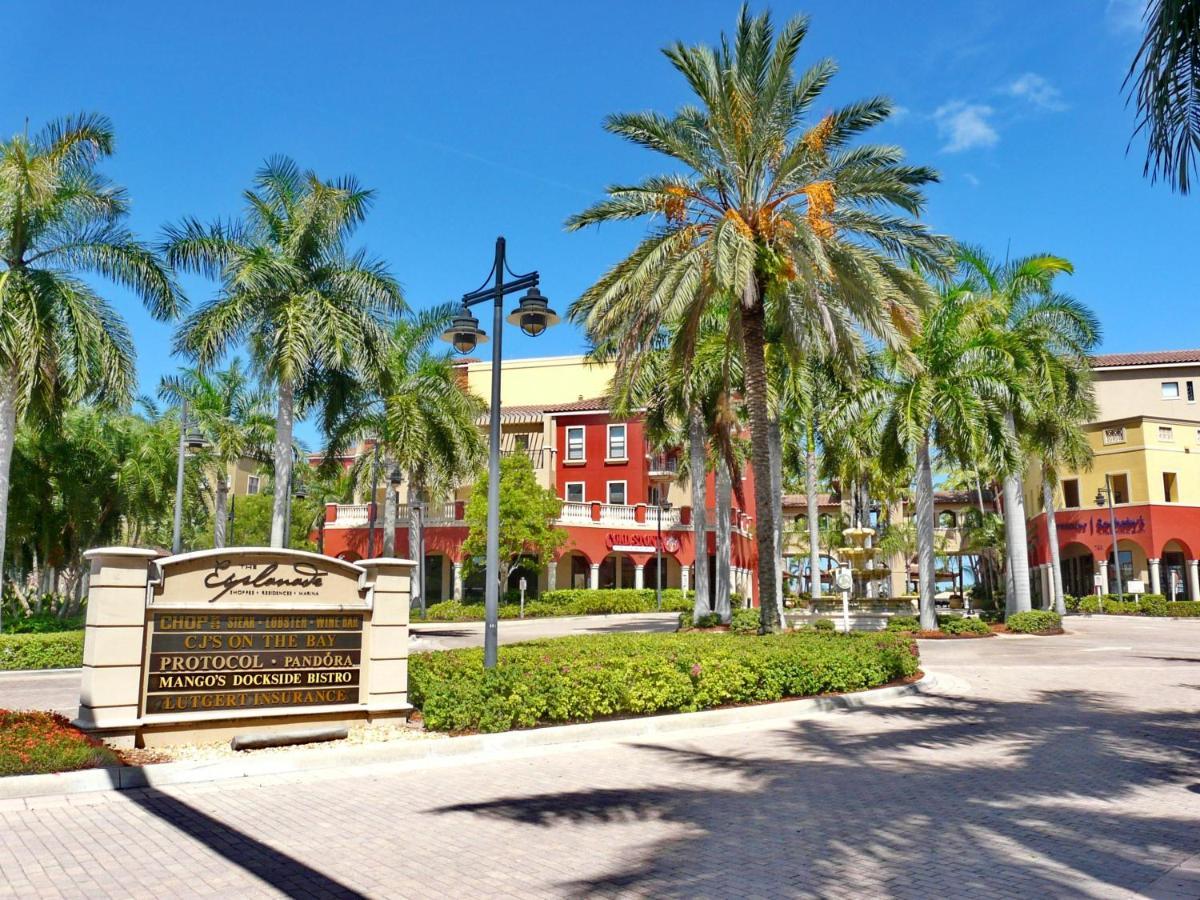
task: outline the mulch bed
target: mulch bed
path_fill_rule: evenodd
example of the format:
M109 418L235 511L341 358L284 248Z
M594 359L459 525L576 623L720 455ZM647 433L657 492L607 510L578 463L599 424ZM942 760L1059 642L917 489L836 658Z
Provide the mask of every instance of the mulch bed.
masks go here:
M919 631L914 633L914 636L921 639L936 640L982 639L986 638L993 637L995 633L986 635L976 634L948 634L938 630L932 631Z

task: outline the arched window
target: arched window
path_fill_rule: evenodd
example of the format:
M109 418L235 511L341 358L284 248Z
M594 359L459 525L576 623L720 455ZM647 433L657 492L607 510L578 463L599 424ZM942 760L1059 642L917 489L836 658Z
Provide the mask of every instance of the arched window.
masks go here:
M947 510L940 513L938 517L938 523L939 527L951 528L956 527L957 523L956 514L952 511Z

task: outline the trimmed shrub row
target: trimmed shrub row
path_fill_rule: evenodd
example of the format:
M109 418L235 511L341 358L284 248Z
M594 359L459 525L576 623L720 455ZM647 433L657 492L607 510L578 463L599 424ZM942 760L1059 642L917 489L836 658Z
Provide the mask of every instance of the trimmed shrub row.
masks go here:
M917 649L906 636L882 634L825 635L816 633L786 633L743 638L723 633L618 634L556 638L502 647L498 666L485 671L479 648L414 654L409 661L409 698L422 713L427 728L437 731L497 731L624 716L693 711L731 704L777 701L783 698L868 689L917 673Z
M953 615L939 615L937 618L939 629L943 634L954 635L968 634L977 635L989 635L991 631L986 622L979 619ZM890 632L920 632L920 622L918 617L912 616L896 616L889 619L885 629Z
M1017 633L1032 634L1043 634L1056 633L1061 630L1061 618L1059 614L1051 610L1033 610L1014 613L1007 618L1006 625L1009 631Z
M0 670L16 670L78 667L82 665L83 645L83 630L78 631L0 635Z
M1093 595L1084 597L1065 597L1065 604L1069 610L1087 613L1101 613L1115 615L1138 615L1152 617L1200 617L1200 602L1192 601L1168 601L1162 594L1152 594L1136 595L1126 594L1124 600L1118 598L1114 595L1104 595L1101 599Z
M525 618L578 615L625 614L658 611L654 591L597 590L573 592L548 592L535 600L527 600L524 611ZM484 603L466 603L451 600L427 606L425 621L466 621L484 618ZM691 595L685 598L681 590L663 591L662 612L691 612L693 605ZM499 618L514 619L520 617L520 603L504 603L499 606ZM565 593L578 594L571 598L562 598Z

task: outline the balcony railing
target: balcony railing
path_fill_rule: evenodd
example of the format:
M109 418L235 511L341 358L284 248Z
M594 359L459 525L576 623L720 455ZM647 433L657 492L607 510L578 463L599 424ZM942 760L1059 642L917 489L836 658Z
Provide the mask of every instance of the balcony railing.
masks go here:
M650 530L659 528L658 518L661 514L663 530L681 526L681 509L675 508L660 511L657 507L642 504L628 505L563 501L558 522L563 525L585 525L614 527L624 530ZM326 523L326 527L345 528L366 528L370 518L370 504L342 504L334 506L334 517ZM426 508L425 525L442 525L460 523L464 504L449 503L429 504ZM409 520L409 504L399 504L396 522L401 527L407 527ZM382 508L376 513L376 527L382 527ZM715 518L710 515L707 526L711 529L715 526ZM734 516L734 527L739 528L740 516Z
M677 476L679 467L679 460L677 456L664 454L647 454L647 470L648 476L651 480L668 479L673 479Z

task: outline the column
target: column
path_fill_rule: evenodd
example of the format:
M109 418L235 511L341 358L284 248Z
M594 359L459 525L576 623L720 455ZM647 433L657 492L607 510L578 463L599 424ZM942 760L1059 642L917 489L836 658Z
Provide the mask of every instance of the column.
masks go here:
M89 550L83 555L89 564L89 596L86 615L83 661L78 714L74 724L83 729L102 733L106 740L132 748L140 722L139 707L150 561L159 555L156 551L122 547Z
M452 599L461 601L463 596L463 580L462 576L463 568L462 563L456 561L452 563Z
M1194 600L1200 600L1200 560L1187 560L1188 572L1188 579L1189 599Z
M552 591L556 590L558 560L550 559L547 569L547 591Z
M589 585L592 590L599 590L599 580L600 564L595 563L590 565L590 572Z
M644 564L639 564L635 563L634 572L635 583L634 585L635 589L640 590L644 589Z
M372 609L364 628L365 657L362 677L366 679L365 697L360 686L360 702L365 700L369 716L405 716L412 707L407 701L407 670L409 613L411 600L411 578L415 565L414 561L388 558L364 560L359 563L366 571L363 576L365 585L372 589Z
M1150 575L1150 593L1157 594L1162 593L1161 583L1160 558L1148 559Z
M1052 565L1048 563L1042 565L1043 585L1043 608L1049 610L1054 609L1054 583Z
M690 588L690 567L682 564L680 568L681 582L681 589L686 593Z
M1102 559L1098 561L1098 573L1101 577L1102 587L1098 589L1100 594L1105 594L1109 593L1108 567L1108 563L1107 559Z
M614 574L615 588L620 589L624 587L623 582L623 562L624 558L622 554L616 554L614 557L614 566L615 570Z

